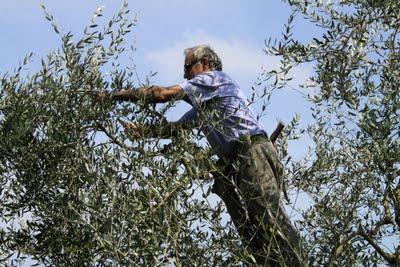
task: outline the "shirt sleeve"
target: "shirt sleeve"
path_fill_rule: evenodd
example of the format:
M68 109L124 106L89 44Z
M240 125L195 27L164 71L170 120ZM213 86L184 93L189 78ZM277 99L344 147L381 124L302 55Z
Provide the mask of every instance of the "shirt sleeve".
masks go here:
M194 90L193 85L187 80L186 80L181 83L178 85L182 88L186 95L192 106L195 105L195 101Z
M179 85L183 90L188 97L190 101L192 106L199 108L205 102L217 96L218 92L217 89L219 85L215 83L215 74L212 72L209 72L200 74L189 80L186 80L179 84Z

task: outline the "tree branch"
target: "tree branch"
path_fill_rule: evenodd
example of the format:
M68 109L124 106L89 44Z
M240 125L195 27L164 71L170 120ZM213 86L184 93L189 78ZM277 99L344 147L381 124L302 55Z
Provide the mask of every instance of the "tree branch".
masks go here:
M336 244L336 245L332 252L328 262L328 267L334 267L334 262L339 254L340 254L348 243L356 237L359 236L363 238L387 261L392 264L400 262L399 256L395 256L390 254L386 252L378 245L374 241L371 237L377 234L380 228L385 225L393 223L389 217L384 217L381 221L377 222L374 228L367 233L361 230L356 231L358 232L353 233L346 238Z
M358 235L362 237L376 250L378 254L384 258L387 262L391 264L400 263L400 259L399 256L396 260L395 256L384 251L368 234L362 231L360 231L359 230Z
M328 262L328 267L332 267L334 266L334 262L339 254L340 254L345 247L347 243L349 243L353 238L357 236L357 233L354 233L352 234L340 242L337 243L333 251L332 252Z
M106 134L111 140L114 143L125 149L130 150L132 150L132 148L128 146L119 140L110 133L108 131L103 125L99 124L96 124L97 128Z

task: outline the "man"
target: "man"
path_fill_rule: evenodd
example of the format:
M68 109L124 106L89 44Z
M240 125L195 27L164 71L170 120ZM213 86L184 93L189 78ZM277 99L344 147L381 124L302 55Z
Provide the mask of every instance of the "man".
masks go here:
M279 160L275 149L269 140L267 134L257 120L246 103L246 99L240 88L226 73L222 72L222 63L217 54L207 44L185 49L184 81L180 84L168 87L155 86L133 90L122 90L112 95L113 100L128 101L136 101L143 98L148 102L162 103L175 99L185 99L194 107L185 114L177 122L168 124L172 127L185 126L197 121L210 144L220 159L220 176L215 178L214 190L224 201L235 225L244 242L250 249L258 264L270 266L301 266L300 245L299 237L285 212L281 201L280 182L283 171L283 167ZM133 133L140 130L140 126L133 124L124 124Z

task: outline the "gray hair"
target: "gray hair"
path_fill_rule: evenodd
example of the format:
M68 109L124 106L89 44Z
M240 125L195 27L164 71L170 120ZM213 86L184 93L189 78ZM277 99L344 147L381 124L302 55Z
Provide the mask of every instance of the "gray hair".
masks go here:
M222 63L219 57L213 49L208 45L200 45L192 47L191 47L184 50L184 55L186 56L192 52L195 59L196 60L200 60L204 58L208 59L211 70L215 70L222 71Z

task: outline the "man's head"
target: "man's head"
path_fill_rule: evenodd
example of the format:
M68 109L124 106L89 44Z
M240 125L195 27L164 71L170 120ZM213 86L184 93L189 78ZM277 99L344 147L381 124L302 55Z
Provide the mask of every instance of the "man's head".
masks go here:
M190 79L197 75L207 71L215 70L222 71L222 64L220 59L218 55L212 50L210 46L206 45L200 45L194 47L188 48L184 50L185 57L184 78Z

